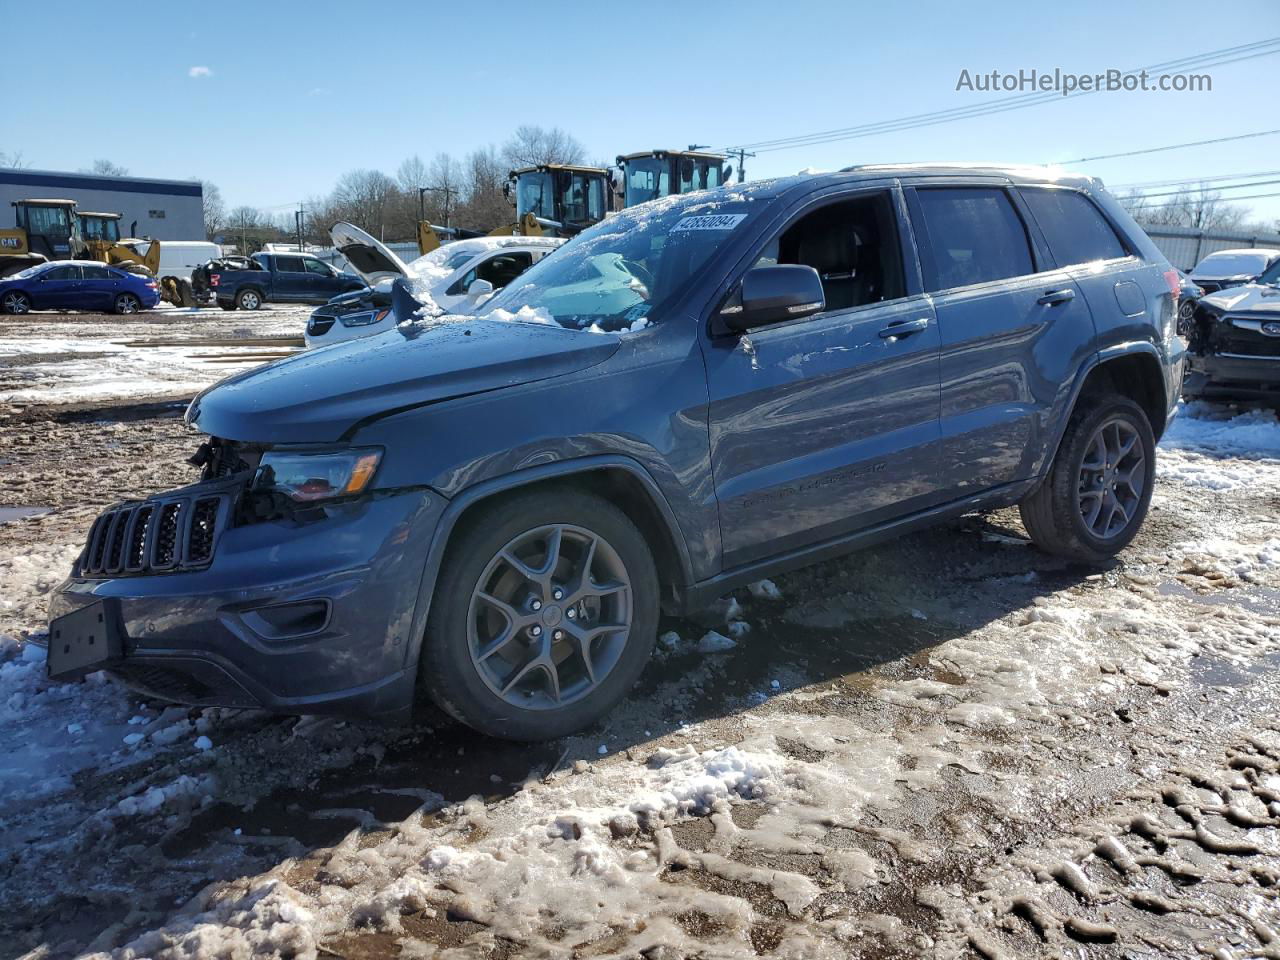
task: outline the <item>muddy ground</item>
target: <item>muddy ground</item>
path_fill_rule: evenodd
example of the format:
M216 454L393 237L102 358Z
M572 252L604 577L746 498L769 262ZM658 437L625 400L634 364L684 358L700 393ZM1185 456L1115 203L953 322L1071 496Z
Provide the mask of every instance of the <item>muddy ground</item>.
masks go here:
M1280 957L1280 683L1280 463L1237 450L1175 450L1140 538L1105 570L1075 568L1034 551L1013 510L980 515L776 579L690 620L664 620L656 656L630 700L586 735L532 747L485 740L430 711L409 729L149 704L104 678L51 687L24 636L41 631L46 591L63 576L92 517L110 502L188 482L195 439L180 422L182 397L165 392L64 402L11 402L0 413L0 503L44 512L0 514L1 729L12 750L0 770L0 956L313 957L1079 957ZM732 650L700 653L698 640L711 628L738 638ZM110 338L174 338L170 323L158 329L110 330ZM1224 419L1235 411L1199 410L1195 416Z

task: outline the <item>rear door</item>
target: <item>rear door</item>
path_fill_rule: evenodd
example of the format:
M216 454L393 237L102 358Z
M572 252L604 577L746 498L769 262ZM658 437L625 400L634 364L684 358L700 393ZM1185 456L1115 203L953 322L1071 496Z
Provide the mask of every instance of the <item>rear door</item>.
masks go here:
M930 302L922 293L911 243L903 238L900 193L889 183L877 188L829 192L798 210L766 242L751 264L798 263L815 267L822 278L827 307L818 314L730 336L708 337L704 345L710 400L709 421L712 461L726 568L833 539L925 508L936 502L938 487L939 333Z
M275 254L273 258L274 269L272 295L273 299L295 301L313 297L310 287L312 282L301 257Z
M69 309L77 307L82 283L81 267L77 265L62 265L51 269L42 274L40 283L32 285L32 295L33 307L39 309Z
M118 275L105 266L83 265L82 269L82 285L80 293L80 305L88 309L107 310L113 306L115 297L121 286Z
M1034 477L1041 471L1053 431L1053 414L1072 385L1072 374L1093 342L1092 318L1073 278L1050 262L1040 237L1006 181L941 181L919 183L906 193L917 240L926 289L932 294L941 341L941 470L949 500Z

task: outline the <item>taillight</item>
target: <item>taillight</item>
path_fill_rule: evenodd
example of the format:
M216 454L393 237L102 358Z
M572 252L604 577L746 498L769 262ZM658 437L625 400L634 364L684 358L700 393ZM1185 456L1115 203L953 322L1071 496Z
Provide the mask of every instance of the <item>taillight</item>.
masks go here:
M1164 278L1169 287L1171 293L1176 299L1180 293L1180 276L1176 270L1170 269L1163 273Z
M152 289L159 289L157 284L154 280L146 282L146 286Z
M209 280L210 286L215 287L219 285L220 278L220 274L211 274Z

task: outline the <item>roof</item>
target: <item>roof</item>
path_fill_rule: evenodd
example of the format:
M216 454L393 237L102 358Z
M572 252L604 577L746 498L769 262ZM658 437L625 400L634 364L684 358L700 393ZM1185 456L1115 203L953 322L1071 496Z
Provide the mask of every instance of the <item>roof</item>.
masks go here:
M568 164L549 163L545 164L536 164L515 169L510 172L509 176L514 177L520 174L537 171L563 171L586 173L603 175L607 174L606 168Z
M199 181L116 176L27 169L0 168L0 184L19 185L75 190L95 189L120 192L150 194L190 196L198 198L203 196L203 187Z
M32 199L25 199L11 202L11 205L16 206L20 204L39 205L75 205L76 201L68 199L50 198L34 198Z
M109 219L121 219L122 215L119 213L87 211L77 211L78 216L87 217L99 217Z
M727 155L713 152L693 150L679 150L656 149L647 151L641 151L618 155L617 163L642 157L655 156L659 157L674 156L713 159L722 161L728 159Z
M1204 259L1226 255L1259 255L1269 257L1280 257L1280 249L1264 247L1250 247L1248 248L1234 248L1215 251L1207 255Z

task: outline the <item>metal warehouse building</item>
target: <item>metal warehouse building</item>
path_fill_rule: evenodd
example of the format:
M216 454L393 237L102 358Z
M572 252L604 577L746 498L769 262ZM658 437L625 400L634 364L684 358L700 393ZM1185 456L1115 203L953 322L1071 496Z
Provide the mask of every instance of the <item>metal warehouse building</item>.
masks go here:
M13 200L52 198L75 200L80 211L121 213L120 229L121 236L150 237L161 240L204 240L202 187L200 182L0 168L0 227L9 228L15 226Z

